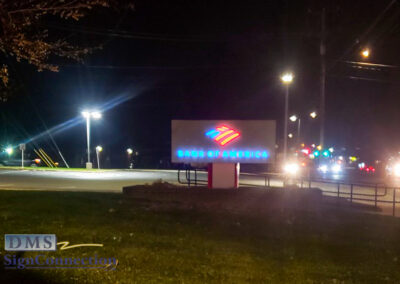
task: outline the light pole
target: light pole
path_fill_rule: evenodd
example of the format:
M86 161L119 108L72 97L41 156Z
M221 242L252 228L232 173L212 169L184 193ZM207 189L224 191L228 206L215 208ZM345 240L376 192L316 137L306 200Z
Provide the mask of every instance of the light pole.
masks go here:
M294 115L293 115L288 118L293 122L296 122L297 120L297 144L301 143L300 142L301 136L301 120L300 116ZM313 119L315 119L317 117L317 113L314 111L310 113L309 112L309 116Z
M101 113L97 111L83 111L82 114L85 119L86 119L86 123L87 141L87 159L86 167L87 169L91 169L92 168L92 164L90 161L90 120L91 118L96 119L100 119L101 117Z
M297 120L297 140L296 138L297 143L298 145L300 141L301 125L301 121L300 117L295 116L297 115L293 115L289 118L292 122L296 122Z
M288 121L289 101L289 85L292 83L293 79L293 74L291 73L286 73L282 75L281 80L286 87L285 98L285 110L284 129L284 141L283 158L284 162L286 162L287 154L287 140L288 136L287 132L288 126Z
M96 152L97 160L98 169L100 169L100 159L99 155L100 157L100 152L102 152L103 148L101 146L97 146L96 148Z
M128 168L133 168L133 166L131 162L131 157L133 153L133 149L131 148L129 148L126 150L127 154L128 164Z

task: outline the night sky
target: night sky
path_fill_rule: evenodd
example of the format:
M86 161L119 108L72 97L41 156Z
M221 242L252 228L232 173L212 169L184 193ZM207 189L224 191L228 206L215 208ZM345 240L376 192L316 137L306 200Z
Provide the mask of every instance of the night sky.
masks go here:
M105 158L109 157L109 166L122 167L126 148L133 147L141 153L143 166L154 166L161 159L168 159L170 152L170 119L273 119L278 121L278 137L281 137L284 101L284 89L279 78L282 72L290 69L296 76L290 90L290 112L305 116L319 107L320 58L319 54L321 17L322 6L326 8L327 77L326 146L345 147L350 152L358 151L368 159L400 150L399 113L400 99L400 55L400 4L395 3L382 13L392 1L300 1L250 1L246 2L218 1L147 1L135 1L135 11L98 9L79 22L48 18L43 23L54 37L66 37L74 43L93 46L103 44L104 48L86 57L83 64L56 58L50 59L61 64L61 71L57 73L47 71L38 73L32 66L3 57L10 67L15 94L5 103L0 103L1 115L0 145L15 145L64 122L79 117L77 125L53 134L53 138L71 165L82 166L86 146L85 125L79 114L86 106L104 109L103 118L92 125L92 145L103 145ZM318 143L319 120L304 119L303 136L306 143ZM372 55L366 62L388 65L391 67L364 68L348 62L361 61L360 50L365 46L371 47ZM30 146L42 147L59 162L54 144L47 134L31 142ZM295 133L295 125L290 125L290 131ZM109 104L116 101L120 104Z

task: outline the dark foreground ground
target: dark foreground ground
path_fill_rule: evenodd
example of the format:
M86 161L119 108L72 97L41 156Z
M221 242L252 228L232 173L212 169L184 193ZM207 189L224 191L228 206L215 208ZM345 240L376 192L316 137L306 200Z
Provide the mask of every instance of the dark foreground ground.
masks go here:
M91 243L102 243L105 247L84 247L40 254L55 256L81 256L117 257L119 262L116 271L75 269L53 270L6 270L0 265L0 283L213 283L400 283L400 219L390 217L339 210L333 206L312 212L295 209L273 210L257 215L238 214L216 210L204 212L192 209L178 210L173 207L159 207L146 200L138 201L124 195L114 193L55 192L0 191L0 258L2 263L5 253L3 245L5 233L55 233L59 241L68 241L72 244ZM27 253L23 256L33 256L39 253Z

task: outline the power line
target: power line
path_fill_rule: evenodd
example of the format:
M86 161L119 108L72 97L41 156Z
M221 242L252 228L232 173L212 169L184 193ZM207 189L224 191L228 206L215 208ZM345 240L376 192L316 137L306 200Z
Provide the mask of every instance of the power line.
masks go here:
M245 35L241 34L232 34L210 35L169 35L153 33L132 33L127 31L111 29L98 29L91 27L87 27L67 25L62 25L51 23L46 25L45 27L77 33L97 35L121 38L141 40L163 41L180 42L219 42L244 41L248 41L248 34ZM257 34L257 37L252 37L252 40L263 41L268 40L285 39L289 38L303 40L307 38L315 39L319 37L316 35L313 36L308 33L297 32L299 33L282 34L278 33L269 33Z

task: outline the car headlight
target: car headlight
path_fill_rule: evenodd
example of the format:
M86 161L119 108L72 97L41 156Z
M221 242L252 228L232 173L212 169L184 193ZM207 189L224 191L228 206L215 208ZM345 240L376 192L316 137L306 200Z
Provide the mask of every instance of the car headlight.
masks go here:
M322 165L317 169L323 173L327 173L328 171L328 166L326 165Z
M285 165L283 169L286 174L294 175L298 173L300 169L299 165L295 163L289 163Z
M393 168L393 174L398 177L400 176L400 164L395 164Z
M332 172L337 174L338 173L342 171L342 170L341 166L336 164L337 165L333 165L331 169L332 169Z

